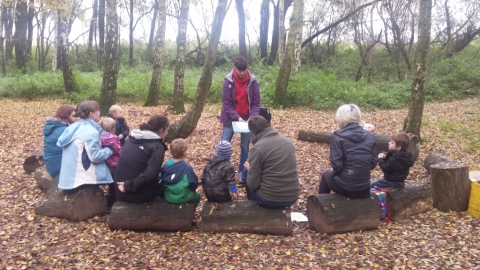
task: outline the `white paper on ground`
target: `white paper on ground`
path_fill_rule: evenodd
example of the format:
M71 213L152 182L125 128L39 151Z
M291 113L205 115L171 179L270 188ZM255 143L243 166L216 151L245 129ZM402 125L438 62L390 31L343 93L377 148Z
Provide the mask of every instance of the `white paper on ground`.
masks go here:
M303 222L308 222L308 217L303 214L299 212L291 212L291 219L292 221Z

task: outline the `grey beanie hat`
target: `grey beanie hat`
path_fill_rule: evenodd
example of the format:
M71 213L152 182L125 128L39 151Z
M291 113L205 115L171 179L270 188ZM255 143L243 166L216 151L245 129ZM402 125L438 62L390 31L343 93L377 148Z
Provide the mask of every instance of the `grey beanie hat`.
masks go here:
M230 142L226 141L227 140L224 140L220 141L217 147L216 153L222 155L227 156L231 156L232 152L232 148Z

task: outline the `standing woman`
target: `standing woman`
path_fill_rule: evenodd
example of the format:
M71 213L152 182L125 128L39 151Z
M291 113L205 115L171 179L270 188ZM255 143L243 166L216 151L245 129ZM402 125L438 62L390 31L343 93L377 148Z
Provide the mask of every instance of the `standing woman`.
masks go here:
M320 183L319 190L320 194L334 192L352 199L364 199L370 197L370 171L376 167L377 159L377 147L372 134L359 125L362 120L361 112L358 106L354 104L343 105L337 110L336 117L337 123L340 129L335 131L331 139L330 150L330 161L333 170L328 170L323 173Z
M160 186L158 178L164 159L165 151L168 149L163 140L168 135L169 121L164 115L155 115L150 118L148 122L140 125L140 130L133 130L130 135L130 139L127 140L121 151L115 174L116 190L116 199L120 201L131 203L144 203L152 200L158 196L160 192Z
M43 129L44 139L44 157L45 166L47 171L51 176L53 178L57 177L60 173L60 168L62 157L62 148L58 147L57 144L58 139L67 127L72 124L76 121L75 113L75 109L70 106L61 106L56 112L55 116L46 116L46 123Z
M234 132L232 125L232 121L246 122L251 118L259 114L260 108L260 99L259 86L255 76L248 68L247 60L242 56L237 56L234 61L234 68L225 77L222 89L222 107L220 117L220 121L223 126L221 141L226 141L231 142ZM244 164L247 160L249 152L249 146L252 133L248 133L241 133L241 148L240 159L238 169L238 180L241 184L245 184L246 174L244 170Z
M98 102L91 100L86 100L77 105L76 115L80 118L80 120L66 128L63 133L58 139L57 146L63 148L62 158L58 188L62 190L70 190L85 184L92 184L96 185L111 184L113 180L107 167L104 161L114 152L109 148L102 148L100 138L101 127L97 123L100 117L100 108Z

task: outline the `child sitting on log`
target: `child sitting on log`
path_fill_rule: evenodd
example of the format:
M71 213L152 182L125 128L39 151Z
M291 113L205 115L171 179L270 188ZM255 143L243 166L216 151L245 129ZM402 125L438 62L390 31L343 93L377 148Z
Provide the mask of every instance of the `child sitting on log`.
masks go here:
M200 194L196 190L198 186L198 178L194 172L193 168L184 160L188 153L188 144L186 140L180 138L172 141L170 147L173 158L169 159L164 166L161 173L161 177L165 188L164 191L164 197L167 202L177 204L188 203L192 202L198 204L200 200Z
M409 142L409 138L405 132L401 132L393 135L388 145L390 151L386 154L381 152L378 156L378 163L384 174L384 178L375 180L370 186L372 187L376 186L381 188L390 187L400 188L405 186L404 182L409 173L409 168L413 166L415 161L411 152L407 149Z
M216 153L208 162L205 166L201 179L203 190L209 202L228 202L238 198L237 193L238 190L235 184L235 170L230 160L232 149L230 142L223 140L221 140L217 147Z
M100 138L103 149L105 147L110 147L113 151L113 153L105 162L109 170L112 177L114 177L120 154L122 148L120 142L119 138L115 135L116 123L114 119L108 117L101 120L100 125L103 130L100 134ZM110 183L108 189L108 191L106 195L107 199L107 206L112 206L115 198L115 190L114 183Z

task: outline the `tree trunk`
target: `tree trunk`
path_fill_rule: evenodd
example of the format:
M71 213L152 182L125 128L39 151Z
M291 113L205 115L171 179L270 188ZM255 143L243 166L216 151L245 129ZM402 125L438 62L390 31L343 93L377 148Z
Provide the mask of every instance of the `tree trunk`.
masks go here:
M7 6L7 3L1 3L3 4L2 11L2 18L5 31L5 60L6 62L10 61L13 57L13 46L14 48L12 33L13 26L14 20L13 13L14 15L14 10L11 3Z
M301 24L300 28L301 28L297 33L296 35L294 53L294 60L295 66L294 73L298 73L301 67L301 50L302 50L301 46L302 40L303 20L303 14L302 12Z
M28 13L28 5L26 0L20 0L16 2L15 16L15 31L13 39L15 46L15 53L16 67L21 70L25 75L26 71L26 66L28 61L28 57L26 53L27 45L27 37L28 17L27 19Z
M331 132L324 132L320 131L320 132L313 131L299 130L297 139L303 141L313 142L330 144L333 133ZM392 137L388 135L379 134L375 133L373 136L376 143L378 152L388 152L388 144ZM409 145L407 149L412 153L414 159L417 159L420 149L420 141L416 135L408 133L409 141Z
M286 32L285 27L285 11L284 13L285 5L285 0L279 0L278 8L279 8L278 30L278 56L279 64L281 67L284 58L285 52L285 36Z
M469 171L468 166L460 163L453 164L443 163L439 163L431 166L431 177L433 202L433 206L439 210L444 212L457 211L467 211L468 207L471 189L471 182L469 178Z
M446 157L442 156L438 154L429 154L424 160L423 165L426 170L430 175L431 173L431 166L435 165L436 164L446 164L453 165L459 163Z
M27 23L27 38L26 51L26 55L28 55L30 59L31 57L32 52L33 32L33 28L34 28L33 24L33 20L35 13L35 5L34 0L29 0L28 8Z
M133 53L134 40L133 39L133 25L134 19L133 15L134 13L134 9L133 0L130 0L129 27L129 63L130 67L132 67L134 62Z
M105 43L104 45L105 39L105 1L107 0L99 0L98 13L98 23L99 43L97 55L97 56L100 69L103 69L104 66L103 63L105 56Z
M116 11L117 4L117 0L106 0L106 28L105 51L104 67L100 101L101 115L106 115L110 107L116 103L116 96L118 72L120 63L118 53L118 26L117 9Z
M415 56L415 68L409 111L406 119L405 120L403 130L409 133L415 134L421 138L420 134L423 114L425 93L425 84L427 77L427 60L429 49L431 25L431 20L432 0L421 0L420 5L417 48Z
M223 23L226 11L227 0L218 0L218 2L211 31L210 41L207 50L202 73L197 87L197 91L195 99L187 114L178 122L171 125L169 131L166 141L169 142L176 138L187 138L195 128L203 110L212 82L213 75L216 59L218 45L222 30Z
M159 0L158 23L155 48L154 64L153 66L152 77L146 101L144 106L158 106L158 101L159 91L162 77L162 73L163 57L165 36L166 26L166 0Z
M98 0L94 0L92 7L93 11L92 17L91 19L89 31L88 48L88 56L91 57L92 53L93 38L96 34L96 28L98 4Z
M109 217L109 227L113 230L148 230L171 231L191 231L196 206L192 203L188 204L171 204L159 197L150 202L139 204L132 204L119 201L115 202L111 210Z
M285 58L282 63L280 70L279 75L276 82L275 97L274 106L277 108L288 108L288 96L287 92L289 79L293 62L295 58L295 44L297 36L302 29L303 7L303 0L295 0L294 6L288 37L288 41Z
M177 49L177 58L175 68L174 80L173 109L173 113L176 114L185 113L184 100L184 83L185 63L186 41L186 34L188 22L189 4L190 0L182 0L180 14L178 21Z
M247 59L247 53L245 37L245 15L243 5L243 0L235 0L238 17L238 21L239 39L239 55L243 56Z
M0 64L2 71L3 76L6 76L5 60L4 47L4 39L5 41L3 34L4 22L4 18L6 15L6 7L4 7L2 2L0 2L0 9L1 7L0 14Z
M271 50L267 65L273 65L274 63L278 52L279 44L279 5L277 4L278 5L274 7L274 15L273 28L272 35ZM285 14L292 3L292 0L284 0L284 11L283 16L284 18Z
M260 56L263 63L265 64L267 63L268 49L268 38L269 16L269 7L270 1L268 0L262 0L261 8L260 13L260 34L259 32L260 38L259 44L260 48Z
M373 197L365 199L350 199L344 196L336 194L320 194L308 196L307 204L307 213L310 229L323 234L324 233L331 234L344 233L363 230L376 229L380 222L380 214L379 205Z
M214 203L206 202L203 206L201 214L201 218L202 222L201 227L203 232L218 233L252 233L261 234L284 235L291 235L293 232L293 225L290 216L290 208L276 209L269 209L260 206L253 201L236 201L238 202Z
M77 89L73 74L68 61L69 47L69 20L68 15L69 17L69 12L64 10L59 10L58 12L59 22L58 28L60 33L58 46L59 50L60 62L63 76L65 91L68 92L76 92ZM62 3L66 6L68 4L65 2Z
M52 57L52 70L53 72L57 70L57 62L58 56L57 58L58 50L59 38L58 31L58 27L59 23L58 20L60 19L54 16L53 21L54 19L54 26L53 30L54 36L53 40Z
M149 40L147 48L147 53L146 57L147 59L151 59L152 53L153 44L154 40L155 29L158 11L159 7L158 0L155 0L154 5L154 11L150 29Z

